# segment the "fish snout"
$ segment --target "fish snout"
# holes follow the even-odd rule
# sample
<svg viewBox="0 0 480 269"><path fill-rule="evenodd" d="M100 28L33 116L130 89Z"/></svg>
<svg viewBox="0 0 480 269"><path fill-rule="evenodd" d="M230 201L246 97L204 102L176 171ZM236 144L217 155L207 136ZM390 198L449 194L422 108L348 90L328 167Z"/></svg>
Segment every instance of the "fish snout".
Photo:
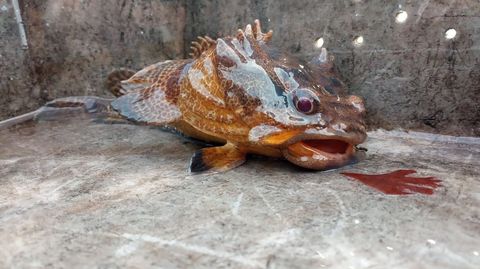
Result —
<svg viewBox="0 0 480 269"><path fill-rule="evenodd" d="M328 123L328 130L337 136L341 137L349 143L356 145L362 143L366 138L366 128L365 119L366 111L363 98L353 95L348 95L350 96L338 97L336 101L330 104L334 109L330 109L328 115L329 120Z"/></svg>
<svg viewBox="0 0 480 269"><path fill-rule="evenodd" d="M324 170L335 168L350 164L359 160L363 152L357 152L356 146L364 142L367 136L364 118L365 114L365 106L362 97L351 95L349 96L334 96L323 98L321 116L319 119L318 126L310 126L302 133L290 139L284 145L282 151L283 156L289 161L299 166L311 169Z"/></svg>
<svg viewBox="0 0 480 269"><path fill-rule="evenodd" d="M365 104L363 98L354 95L346 96L346 99L348 104L348 108L345 112L345 116L343 118L344 123L346 127L344 130L352 139L353 144L359 144L363 142L366 138L367 134L366 133L366 128L365 117L366 113Z"/></svg>
<svg viewBox="0 0 480 269"><path fill-rule="evenodd" d="M349 95L351 96L347 96L346 99L347 103L351 105L357 112L361 114L365 113L365 103L363 99L363 98L360 97L355 95Z"/></svg>

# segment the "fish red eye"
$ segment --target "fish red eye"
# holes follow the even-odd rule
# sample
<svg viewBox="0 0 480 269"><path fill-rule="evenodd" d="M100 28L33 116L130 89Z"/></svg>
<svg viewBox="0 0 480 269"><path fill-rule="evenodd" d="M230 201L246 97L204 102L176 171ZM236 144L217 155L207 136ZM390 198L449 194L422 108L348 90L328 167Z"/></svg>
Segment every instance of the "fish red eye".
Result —
<svg viewBox="0 0 480 269"><path fill-rule="evenodd" d="M315 95L315 93L308 89L298 89L292 92L291 93L291 98L293 105L298 112L309 115L312 114L316 113L320 111L320 102L319 98Z"/></svg>
<svg viewBox="0 0 480 269"><path fill-rule="evenodd" d="M300 97L296 99L296 101L295 105L298 111L303 113L305 114L309 114L313 112L314 104L313 100L307 97Z"/></svg>

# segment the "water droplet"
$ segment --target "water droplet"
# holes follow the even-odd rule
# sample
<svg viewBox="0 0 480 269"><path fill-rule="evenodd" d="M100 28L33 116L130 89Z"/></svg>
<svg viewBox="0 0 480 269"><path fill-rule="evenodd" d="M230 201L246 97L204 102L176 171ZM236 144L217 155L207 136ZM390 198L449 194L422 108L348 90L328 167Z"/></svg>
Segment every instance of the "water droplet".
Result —
<svg viewBox="0 0 480 269"><path fill-rule="evenodd" d="M404 23L407 19L408 18L408 14L407 12L402 10L403 11L400 11L396 14L395 19L397 23Z"/></svg>
<svg viewBox="0 0 480 269"><path fill-rule="evenodd" d="M358 36L354 38L353 43L354 46L359 47L363 45L364 41L364 40L363 36Z"/></svg>
<svg viewBox="0 0 480 269"><path fill-rule="evenodd" d="M315 42L314 46L318 49L322 48L324 44L324 40L321 36L320 38L318 38Z"/></svg>
<svg viewBox="0 0 480 269"><path fill-rule="evenodd" d="M448 29L445 33L445 38L448 39L452 39L456 37L457 33L455 29L451 28L452 29Z"/></svg>

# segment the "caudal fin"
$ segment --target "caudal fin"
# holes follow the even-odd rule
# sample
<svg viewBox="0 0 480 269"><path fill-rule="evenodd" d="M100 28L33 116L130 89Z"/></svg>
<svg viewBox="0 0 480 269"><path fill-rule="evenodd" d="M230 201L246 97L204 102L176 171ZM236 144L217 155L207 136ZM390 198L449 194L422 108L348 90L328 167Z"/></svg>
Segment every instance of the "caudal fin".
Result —
<svg viewBox="0 0 480 269"><path fill-rule="evenodd" d="M122 88L121 83L121 82L130 78L136 73L135 71L128 69L119 69L110 73L107 78L105 82L105 86L114 96L119 97L125 95L127 92Z"/></svg>

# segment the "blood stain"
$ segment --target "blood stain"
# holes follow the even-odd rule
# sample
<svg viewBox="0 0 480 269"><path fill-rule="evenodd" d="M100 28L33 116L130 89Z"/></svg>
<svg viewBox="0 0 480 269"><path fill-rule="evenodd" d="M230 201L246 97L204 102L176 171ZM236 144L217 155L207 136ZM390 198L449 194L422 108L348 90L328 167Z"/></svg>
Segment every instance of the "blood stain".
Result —
<svg viewBox="0 0 480 269"><path fill-rule="evenodd" d="M434 193L435 189L441 186L441 180L434 177L420 177L406 176L417 172L414 170L397 170L389 173L374 175L345 172L340 174L356 179L367 185L376 189L386 194L395 195L405 195L417 193L428 195L432 195Z"/></svg>

